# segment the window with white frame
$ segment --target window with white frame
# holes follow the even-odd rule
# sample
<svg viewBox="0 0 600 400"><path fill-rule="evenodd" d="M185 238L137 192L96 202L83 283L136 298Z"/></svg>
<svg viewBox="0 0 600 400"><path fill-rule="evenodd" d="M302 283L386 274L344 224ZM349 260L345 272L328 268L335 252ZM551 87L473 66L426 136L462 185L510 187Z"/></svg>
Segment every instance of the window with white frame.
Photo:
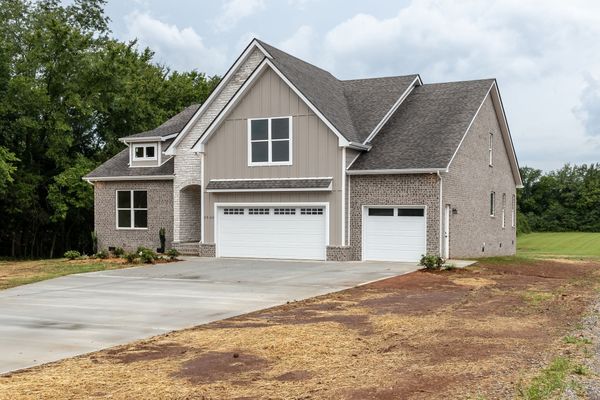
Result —
<svg viewBox="0 0 600 400"><path fill-rule="evenodd" d="M495 192L492 191L490 194L490 216L495 216Z"/></svg>
<svg viewBox="0 0 600 400"><path fill-rule="evenodd" d="M506 195L507 194L503 193L502 198L502 223L501 221L503 230L505 227L505 215L506 199Z"/></svg>
<svg viewBox="0 0 600 400"><path fill-rule="evenodd" d="M153 160L157 160L157 144L133 144L133 156L134 160L138 161Z"/></svg>
<svg viewBox="0 0 600 400"><path fill-rule="evenodd" d="M277 118L249 119L249 144L248 149L249 165L280 165L291 164L291 155L292 117L281 117Z"/></svg>
<svg viewBox="0 0 600 400"><path fill-rule="evenodd" d="M511 219L511 227L514 228L515 228L516 220L516 195L513 194L512 196L512 200Z"/></svg>
<svg viewBox="0 0 600 400"><path fill-rule="evenodd" d="M137 190L117 190L117 228L122 229L146 229L147 227L148 216L147 195L147 191Z"/></svg>
<svg viewBox="0 0 600 400"><path fill-rule="evenodd" d="M489 162L489 166L493 166L493 141L494 135L495 134L491 133L489 135L489 144L488 148Z"/></svg>

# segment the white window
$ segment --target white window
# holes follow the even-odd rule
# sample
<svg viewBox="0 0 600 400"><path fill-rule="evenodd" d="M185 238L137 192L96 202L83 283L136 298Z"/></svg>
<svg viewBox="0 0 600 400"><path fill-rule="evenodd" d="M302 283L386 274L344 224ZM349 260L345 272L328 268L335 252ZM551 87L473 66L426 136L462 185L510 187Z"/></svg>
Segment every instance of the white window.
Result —
<svg viewBox="0 0 600 400"><path fill-rule="evenodd" d="M495 216L495 192L492 191L490 194L490 216Z"/></svg>
<svg viewBox="0 0 600 400"><path fill-rule="evenodd" d="M489 145L488 149L489 157L489 166L493 166L493 133L490 133L489 136Z"/></svg>
<svg viewBox="0 0 600 400"><path fill-rule="evenodd" d="M148 212L147 201L147 192L138 190L119 190L116 192L117 198L117 229L146 229L147 227Z"/></svg>
<svg viewBox="0 0 600 400"><path fill-rule="evenodd" d="M512 200L511 219L511 224L512 228L515 228L516 218L516 195L513 194L512 196Z"/></svg>
<svg viewBox="0 0 600 400"><path fill-rule="evenodd" d="M137 161L153 160L157 160L157 144L140 144L138 145L133 145L133 159Z"/></svg>
<svg viewBox="0 0 600 400"><path fill-rule="evenodd" d="M504 229L506 225L505 222L505 215L506 199L506 195L507 194L503 193L502 198L502 228Z"/></svg>
<svg viewBox="0 0 600 400"><path fill-rule="evenodd" d="M291 165L292 157L292 117L282 117L276 118L250 119L248 123L248 136L249 140L248 147L248 165Z"/></svg>

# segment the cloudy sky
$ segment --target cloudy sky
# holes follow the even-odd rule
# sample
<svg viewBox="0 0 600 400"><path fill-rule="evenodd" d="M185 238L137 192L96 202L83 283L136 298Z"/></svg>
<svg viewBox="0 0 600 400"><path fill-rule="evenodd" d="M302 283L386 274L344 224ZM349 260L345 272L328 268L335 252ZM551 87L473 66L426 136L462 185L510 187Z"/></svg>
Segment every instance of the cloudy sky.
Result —
<svg viewBox="0 0 600 400"><path fill-rule="evenodd" d="M107 10L114 35L123 40L138 39L140 45L151 47L156 53L156 61L178 70L196 69L207 73L222 75L252 38L256 37L328 70L341 79L346 79L420 73L425 83L494 77L498 79L520 164L548 170L558 168L564 163L600 162L600 1L524 0L487 1L413 0L228 0L224 1L144 0L108 0Z"/></svg>

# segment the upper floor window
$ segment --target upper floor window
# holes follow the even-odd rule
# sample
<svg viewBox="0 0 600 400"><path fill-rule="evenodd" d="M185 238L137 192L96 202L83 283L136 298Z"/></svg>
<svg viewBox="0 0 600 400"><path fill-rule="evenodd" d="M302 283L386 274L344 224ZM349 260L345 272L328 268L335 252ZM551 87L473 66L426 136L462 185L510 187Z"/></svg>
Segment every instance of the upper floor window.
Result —
<svg viewBox="0 0 600 400"><path fill-rule="evenodd" d="M506 195L504 192L502 195L502 228L504 229L506 225L505 222L505 217L506 199Z"/></svg>
<svg viewBox="0 0 600 400"><path fill-rule="evenodd" d="M134 160L138 161L151 160L157 160L157 148L156 144L133 144L133 156Z"/></svg>
<svg viewBox="0 0 600 400"><path fill-rule="evenodd" d="M249 165L290 165L292 160L291 156L292 130L292 117L282 117L278 118L249 119L249 135L248 155Z"/></svg>
<svg viewBox="0 0 600 400"><path fill-rule="evenodd" d="M147 228L147 216L148 212L147 201L147 191L137 190L119 190L116 192L117 196L117 229L143 229Z"/></svg>
<svg viewBox="0 0 600 400"><path fill-rule="evenodd" d="M494 134L490 132L489 137L488 155L489 157L489 166L493 166L493 142Z"/></svg>
<svg viewBox="0 0 600 400"><path fill-rule="evenodd" d="M490 194L490 216L495 216L495 192L492 191Z"/></svg>

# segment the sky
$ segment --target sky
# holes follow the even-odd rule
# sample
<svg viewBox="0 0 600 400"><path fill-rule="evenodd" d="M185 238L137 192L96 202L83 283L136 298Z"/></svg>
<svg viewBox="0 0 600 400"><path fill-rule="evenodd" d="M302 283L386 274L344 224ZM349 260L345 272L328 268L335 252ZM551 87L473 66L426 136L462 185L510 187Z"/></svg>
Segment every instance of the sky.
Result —
<svg viewBox="0 0 600 400"><path fill-rule="evenodd" d="M211 75L223 75L254 36L327 70L340 79L350 79L419 73L425 83L490 78L497 78L520 165L549 170L560 168L565 163L583 163L600 162L600 2L577 0L504 0L500 1L442 0L228 0L221 1L144 0L108 0L106 11L110 18L113 35L120 40L138 40L138 45L155 51L155 61L180 72L194 69Z"/></svg>

